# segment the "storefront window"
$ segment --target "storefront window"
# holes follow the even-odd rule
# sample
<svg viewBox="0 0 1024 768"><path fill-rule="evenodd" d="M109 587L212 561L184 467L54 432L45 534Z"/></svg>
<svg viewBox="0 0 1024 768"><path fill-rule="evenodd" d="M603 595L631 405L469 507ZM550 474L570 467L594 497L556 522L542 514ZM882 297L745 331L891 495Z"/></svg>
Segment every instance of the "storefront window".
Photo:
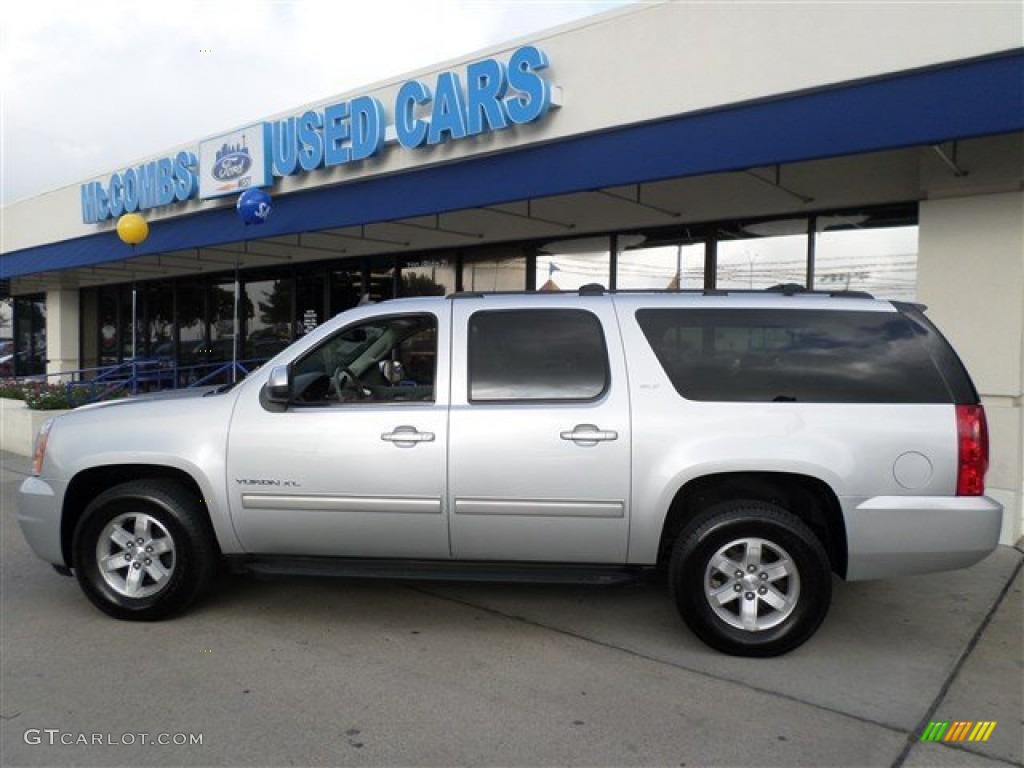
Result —
<svg viewBox="0 0 1024 768"><path fill-rule="evenodd" d="M856 290L865 291L882 298L912 301L916 299L918 227L915 223L889 226L865 214L819 216L816 243L814 287L819 290Z"/></svg>
<svg viewBox="0 0 1024 768"><path fill-rule="evenodd" d="M144 288L145 306L144 341L145 345L144 354L151 358L155 358L168 364L174 361L174 287L172 283L159 282L146 284Z"/></svg>
<svg viewBox="0 0 1024 768"><path fill-rule="evenodd" d="M670 290L702 289L704 285L705 242L683 241L671 244L648 244L644 241L631 241L630 238L644 237L640 235L620 235L619 243L618 269L616 283L617 289Z"/></svg>
<svg viewBox="0 0 1024 768"><path fill-rule="evenodd" d="M80 290L80 362L83 369L96 368L99 364L99 292L97 288ZM87 379L96 373L86 374Z"/></svg>
<svg viewBox="0 0 1024 768"><path fill-rule="evenodd" d="M99 289L98 310L98 362L100 366L114 365L119 361L118 346L119 335L118 331L120 299L120 286L107 286Z"/></svg>
<svg viewBox="0 0 1024 768"><path fill-rule="evenodd" d="M203 351L206 347L207 321L205 290L204 284L200 280L179 282L177 294L177 320L179 327L179 365L185 369L179 373L180 384L186 384L196 380L196 371L190 367L202 362Z"/></svg>
<svg viewBox="0 0 1024 768"><path fill-rule="evenodd" d="M291 342L291 321L293 316L291 279L247 281L243 290L241 304L245 321L245 344L241 356L247 360L262 360L274 356Z"/></svg>
<svg viewBox="0 0 1024 768"><path fill-rule="evenodd" d="M791 284L807 286L808 220L801 218L732 225L718 230L716 288L724 290L763 290L774 286Z"/></svg>
<svg viewBox="0 0 1024 768"><path fill-rule="evenodd" d="M118 295L118 307L121 349L121 360L128 361L135 357L137 348L141 343L143 336L143 332L141 328L141 320L133 328L133 321L136 316L138 298L133 285L122 285Z"/></svg>
<svg viewBox="0 0 1024 768"><path fill-rule="evenodd" d="M524 291L526 286L526 259L521 248L510 247L489 250L485 253L466 258L463 268L463 290L482 292L513 291Z"/></svg>
<svg viewBox="0 0 1024 768"><path fill-rule="evenodd" d="M538 291L575 290L586 284L598 284L609 288L610 280L610 237L603 236L560 241L543 245L537 257L535 279Z"/></svg>
<svg viewBox="0 0 1024 768"><path fill-rule="evenodd" d="M425 257L421 259L414 259L407 261L402 265L401 274L400 296L404 297L425 296L443 296L455 291L455 271L454 267L447 258L440 257L434 258Z"/></svg>
<svg viewBox="0 0 1024 768"><path fill-rule="evenodd" d="M46 370L46 307L45 294L16 297L14 301L13 336L14 343L13 374L17 376L29 376L45 374Z"/></svg>
<svg viewBox="0 0 1024 768"><path fill-rule="evenodd" d="M232 280L212 284L209 303L210 313L210 337L209 342L202 351L201 362L208 363L218 363L229 362L234 359L234 343L236 330L235 295L235 284Z"/></svg>
<svg viewBox="0 0 1024 768"><path fill-rule="evenodd" d="M293 320L293 338L297 338L312 331L326 320L325 298L326 282L325 274L321 271L317 271L295 275L295 312Z"/></svg>
<svg viewBox="0 0 1024 768"><path fill-rule="evenodd" d="M330 302L329 311L331 317L358 305L362 297L362 269L348 269L346 270L332 270L330 274ZM370 279L370 296L372 300L377 301L392 297L391 285L392 281L392 274L390 269L372 271Z"/></svg>
<svg viewBox="0 0 1024 768"><path fill-rule="evenodd" d="M13 300L9 298L0 299L0 377L14 376L14 349L13 326Z"/></svg>

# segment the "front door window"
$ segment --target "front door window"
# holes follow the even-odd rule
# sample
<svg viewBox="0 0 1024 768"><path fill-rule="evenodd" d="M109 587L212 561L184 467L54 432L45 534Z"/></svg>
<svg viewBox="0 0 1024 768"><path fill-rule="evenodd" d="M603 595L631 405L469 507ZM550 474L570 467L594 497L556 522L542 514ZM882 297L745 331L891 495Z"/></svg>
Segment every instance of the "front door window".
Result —
<svg viewBox="0 0 1024 768"><path fill-rule="evenodd" d="M379 318L344 329L313 349L293 366L293 399L298 403L312 404L335 403L429 402L435 401L435 374L437 354L437 324L433 315L401 315Z"/></svg>

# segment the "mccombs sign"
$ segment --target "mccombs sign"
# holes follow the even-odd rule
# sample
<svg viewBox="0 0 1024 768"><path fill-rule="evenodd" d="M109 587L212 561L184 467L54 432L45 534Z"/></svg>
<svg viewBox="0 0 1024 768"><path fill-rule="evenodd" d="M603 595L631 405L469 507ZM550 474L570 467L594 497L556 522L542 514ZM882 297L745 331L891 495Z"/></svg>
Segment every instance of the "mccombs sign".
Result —
<svg viewBox="0 0 1024 768"><path fill-rule="evenodd" d="M404 82L389 106L372 96L361 96L280 120L261 123L200 142L198 155L187 150L112 174L106 183L94 181L80 186L83 222L94 223L124 214L183 202L196 197L206 199L232 194L247 187L272 185L274 177L287 176L365 160L380 153L386 144L394 142L409 150L441 144L537 121L558 105L557 90L544 76L549 64L546 54L534 46L524 46L512 53L508 60L487 59L469 64L462 72L448 71L438 74L432 83L415 80Z"/></svg>

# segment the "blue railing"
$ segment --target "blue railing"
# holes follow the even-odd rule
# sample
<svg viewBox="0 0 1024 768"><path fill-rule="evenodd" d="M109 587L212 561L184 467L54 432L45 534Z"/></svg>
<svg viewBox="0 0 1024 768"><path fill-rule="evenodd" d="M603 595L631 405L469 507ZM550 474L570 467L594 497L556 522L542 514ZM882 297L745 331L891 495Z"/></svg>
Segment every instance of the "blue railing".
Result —
<svg viewBox="0 0 1024 768"><path fill-rule="evenodd" d="M169 389L192 388L224 384L243 379L266 362L267 358L180 365L163 359L149 358L139 358L118 364L16 378L18 381L43 383L65 386L68 390L69 400L83 404L100 401L122 393L132 395Z"/></svg>

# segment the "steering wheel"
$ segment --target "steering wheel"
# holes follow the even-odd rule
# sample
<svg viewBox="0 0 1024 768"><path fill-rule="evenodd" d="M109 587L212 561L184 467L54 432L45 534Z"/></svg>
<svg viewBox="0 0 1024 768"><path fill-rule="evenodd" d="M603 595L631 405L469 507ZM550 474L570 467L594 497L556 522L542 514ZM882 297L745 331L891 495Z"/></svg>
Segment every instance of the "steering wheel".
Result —
<svg viewBox="0 0 1024 768"><path fill-rule="evenodd" d="M370 396L371 392L350 367L340 367L335 371L334 378L334 384L338 396L340 400L364 399Z"/></svg>

